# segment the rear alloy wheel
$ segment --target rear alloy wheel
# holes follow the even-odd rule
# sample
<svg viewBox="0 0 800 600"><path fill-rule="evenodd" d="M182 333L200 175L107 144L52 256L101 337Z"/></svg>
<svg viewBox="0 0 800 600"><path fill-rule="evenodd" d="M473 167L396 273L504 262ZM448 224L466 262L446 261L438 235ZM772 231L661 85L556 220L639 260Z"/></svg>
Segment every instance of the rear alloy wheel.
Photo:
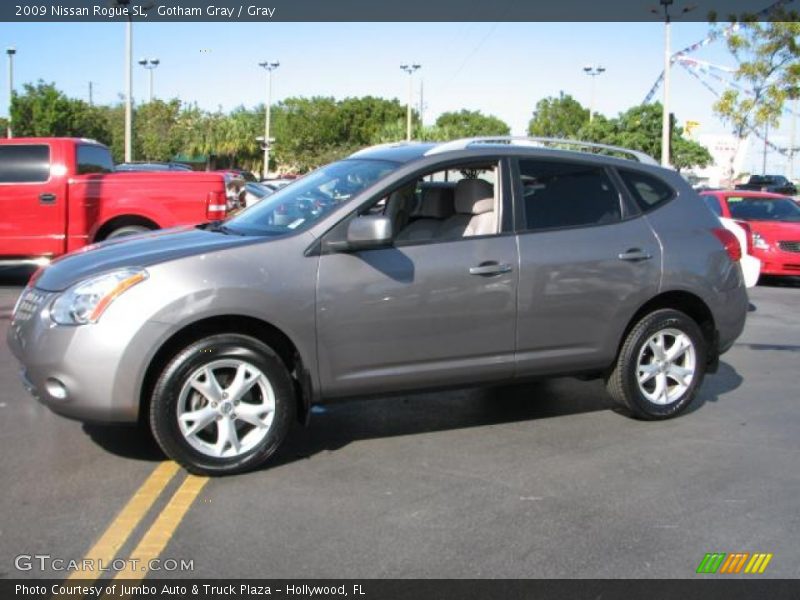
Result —
<svg viewBox="0 0 800 600"><path fill-rule="evenodd" d="M294 415L295 405L292 383L283 362L269 347L258 340L237 334L211 336L192 345L177 356L165 369L156 385L151 406L151 427L164 452L192 472L215 475L241 472L258 466L271 456L285 437Z"/></svg>
<svg viewBox="0 0 800 600"><path fill-rule="evenodd" d="M142 225L129 225L127 226L123 226L113 230L103 239L105 240L116 239L149 232L153 229Z"/></svg>
<svg viewBox="0 0 800 600"><path fill-rule="evenodd" d="M625 340L612 373L607 382L608 391L617 402L627 408L638 418L653 420L677 416L689 406L705 374L707 351L705 338L696 322L682 312L669 309L662 309L649 314L636 324Z"/></svg>

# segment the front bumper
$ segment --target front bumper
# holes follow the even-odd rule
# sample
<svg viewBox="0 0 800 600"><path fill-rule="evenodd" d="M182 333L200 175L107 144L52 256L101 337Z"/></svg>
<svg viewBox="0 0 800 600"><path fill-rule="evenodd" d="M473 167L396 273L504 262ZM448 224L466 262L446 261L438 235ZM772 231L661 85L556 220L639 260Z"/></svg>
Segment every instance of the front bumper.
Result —
<svg viewBox="0 0 800 600"><path fill-rule="evenodd" d="M121 320L103 319L97 324L78 326L55 326L49 318L48 307L56 295L34 290L34 301L28 302L23 298L8 330L7 341L12 352L22 365L21 378L27 390L42 403L58 414L83 421L100 422L134 422L139 418L140 388L149 360L165 334L166 325L150 322L138 324Z"/></svg>
<svg viewBox="0 0 800 600"><path fill-rule="evenodd" d="M768 250L760 250L755 253L762 263L761 270L761 275L782 276L800 276L800 252L789 252L773 246Z"/></svg>

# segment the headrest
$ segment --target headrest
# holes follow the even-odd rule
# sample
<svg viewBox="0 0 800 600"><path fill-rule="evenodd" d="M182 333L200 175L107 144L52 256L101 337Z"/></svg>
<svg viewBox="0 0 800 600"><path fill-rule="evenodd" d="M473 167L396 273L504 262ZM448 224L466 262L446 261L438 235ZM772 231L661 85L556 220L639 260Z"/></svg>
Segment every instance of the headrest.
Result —
<svg viewBox="0 0 800 600"><path fill-rule="evenodd" d="M457 213L466 214L477 215L492 211L494 207L494 192L492 184L480 179L463 179L457 182L455 190L455 208Z"/></svg>
<svg viewBox="0 0 800 600"><path fill-rule="evenodd" d="M454 211L453 188L432 187L421 189L421 200L417 215L422 218L429 218L444 219L452 215Z"/></svg>

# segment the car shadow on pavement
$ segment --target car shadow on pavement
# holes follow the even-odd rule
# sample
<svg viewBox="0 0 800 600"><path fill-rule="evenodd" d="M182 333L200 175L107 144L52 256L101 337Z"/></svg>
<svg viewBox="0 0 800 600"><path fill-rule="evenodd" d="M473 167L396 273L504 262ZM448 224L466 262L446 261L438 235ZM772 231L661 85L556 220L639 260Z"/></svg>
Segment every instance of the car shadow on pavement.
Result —
<svg viewBox="0 0 800 600"><path fill-rule="evenodd" d="M685 414L693 413L703 407L706 402L718 402L721 396L738 388L742 384L743 379L736 369L726 362L720 361L718 369L716 373L706 375L701 387L692 403L688 408Z"/></svg>
<svg viewBox="0 0 800 600"><path fill-rule="evenodd" d="M296 424L274 457L263 466L267 469L310 458L316 454L338 450L360 440L386 438L544 419L608 410L618 411L600 380L553 379L523 384L402 395L343 401L315 407L308 427ZM83 424L83 431L97 444L107 451L121 457L147 461L163 461L165 457L149 430L143 426L124 426ZM721 361L717 374L707 376L687 414L698 410L707 402L717 402L721 396L739 387L743 380L732 366Z"/></svg>
<svg viewBox="0 0 800 600"><path fill-rule="evenodd" d="M116 425L83 423L82 428L92 441L109 453L126 458L145 461L158 462L166 460L166 458L149 429L141 425Z"/></svg>
<svg viewBox="0 0 800 600"><path fill-rule="evenodd" d="M314 408L309 427L296 426L274 457L265 465L265 469L309 458L321 452L335 451L359 440L394 437L551 418L610 409L613 404L600 381L579 381L570 378L480 389L473 389L345 401Z"/></svg>
<svg viewBox="0 0 800 600"><path fill-rule="evenodd" d="M800 276L768 276L762 275L758 281L758 287L783 287L796 288L800 287Z"/></svg>

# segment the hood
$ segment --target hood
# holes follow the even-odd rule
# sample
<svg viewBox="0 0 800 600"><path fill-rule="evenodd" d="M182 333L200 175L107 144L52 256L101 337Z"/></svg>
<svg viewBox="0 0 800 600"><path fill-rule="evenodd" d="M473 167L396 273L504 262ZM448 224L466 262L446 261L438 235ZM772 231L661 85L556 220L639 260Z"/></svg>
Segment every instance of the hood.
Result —
<svg viewBox="0 0 800 600"><path fill-rule="evenodd" d="M252 236L246 237L192 227L181 227L111 240L86 247L76 252L63 256L46 267L36 281L36 288L48 291L61 291L73 284L88 277L124 267L144 267L194 255L262 242L268 238Z"/></svg>
<svg viewBox="0 0 800 600"><path fill-rule="evenodd" d="M800 222L764 221L748 221L753 231L763 236L766 240L775 242L780 241L800 241Z"/></svg>

